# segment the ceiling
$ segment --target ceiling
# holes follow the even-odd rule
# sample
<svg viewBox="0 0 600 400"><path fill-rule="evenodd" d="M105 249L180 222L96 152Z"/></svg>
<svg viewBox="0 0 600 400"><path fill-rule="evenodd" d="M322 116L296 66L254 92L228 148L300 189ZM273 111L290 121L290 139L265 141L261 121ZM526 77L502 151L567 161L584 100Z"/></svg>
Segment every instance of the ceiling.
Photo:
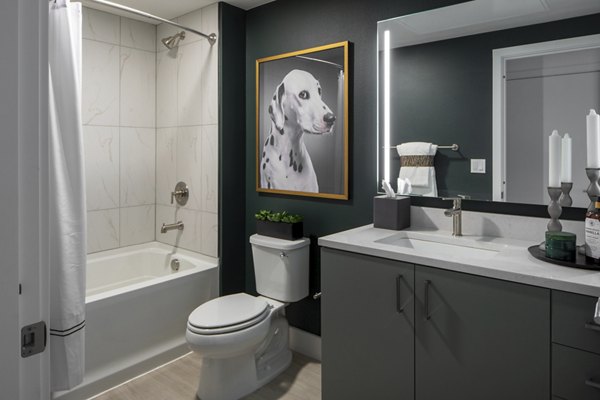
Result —
<svg viewBox="0 0 600 400"><path fill-rule="evenodd" d="M592 14L600 12L600 0L474 0L467 2L378 22L378 30L380 38L380 48L383 48L383 33L386 29L391 32L391 48L406 46L504 29L541 23Z"/></svg>
<svg viewBox="0 0 600 400"><path fill-rule="evenodd" d="M190 12L204 7L218 1L218 0L118 0L109 0L117 3L167 19L172 19ZM147 22L156 23L156 21L137 16L134 14L118 10L97 4L90 0L81 0L84 6L124 16L135 19L139 19ZM227 3L246 10L274 1L275 0L228 0Z"/></svg>

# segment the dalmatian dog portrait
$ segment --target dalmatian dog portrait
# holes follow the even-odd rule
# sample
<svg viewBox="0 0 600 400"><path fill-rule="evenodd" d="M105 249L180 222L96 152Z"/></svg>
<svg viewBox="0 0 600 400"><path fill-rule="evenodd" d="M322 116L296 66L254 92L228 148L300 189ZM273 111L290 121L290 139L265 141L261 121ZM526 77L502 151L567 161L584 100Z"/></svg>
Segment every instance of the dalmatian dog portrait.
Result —
<svg viewBox="0 0 600 400"><path fill-rule="evenodd" d="M265 140L262 148L259 167L261 187L268 189L308 192L319 192L319 183L303 138L305 134L314 135L324 135L333 133L336 117L329 107L322 99L322 89L318 80L310 73L303 70L295 69L288 73L274 91L268 110L271 121L269 133Z"/></svg>

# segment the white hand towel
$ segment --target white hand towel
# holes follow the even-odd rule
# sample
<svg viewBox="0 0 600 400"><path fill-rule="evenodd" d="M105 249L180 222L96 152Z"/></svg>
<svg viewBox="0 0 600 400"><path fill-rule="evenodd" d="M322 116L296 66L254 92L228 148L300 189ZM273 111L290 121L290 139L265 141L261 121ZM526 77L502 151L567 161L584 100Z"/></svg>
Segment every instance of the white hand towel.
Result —
<svg viewBox="0 0 600 400"><path fill-rule="evenodd" d="M437 197L437 187L435 173L435 168L432 166L404 166L400 168L399 178L410 181L412 188L412 194ZM400 157L411 156L435 156L438 146L432 143L418 142L410 142L397 145L397 150Z"/></svg>
<svg viewBox="0 0 600 400"><path fill-rule="evenodd" d="M400 195L410 195L412 192L412 187L411 183L409 179L405 179L399 178L397 180L397 188L398 186L397 194Z"/></svg>

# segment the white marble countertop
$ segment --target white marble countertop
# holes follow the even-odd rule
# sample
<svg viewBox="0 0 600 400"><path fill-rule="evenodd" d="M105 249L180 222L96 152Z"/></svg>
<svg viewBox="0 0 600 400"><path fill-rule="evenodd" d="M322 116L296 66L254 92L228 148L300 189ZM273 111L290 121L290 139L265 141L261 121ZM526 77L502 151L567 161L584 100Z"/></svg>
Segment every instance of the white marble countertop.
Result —
<svg viewBox="0 0 600 400"><path fill-rule="evenodd" d="M527 248L535 243L519 240L471 235L466 235L461 238L453 238L449 231L414 229L396 231L374 228L372 224L319 238L319 246L353 252L476 275L597 297L600 297L600 271L571 268L552 264L537 259L530 255ZM406 237L432 242L459 245L453 253L407 248L394 245L394 241ZM470 247L470 243L479 249L483 249L481 259L467 249L462 252L462 246Z"/></svg>

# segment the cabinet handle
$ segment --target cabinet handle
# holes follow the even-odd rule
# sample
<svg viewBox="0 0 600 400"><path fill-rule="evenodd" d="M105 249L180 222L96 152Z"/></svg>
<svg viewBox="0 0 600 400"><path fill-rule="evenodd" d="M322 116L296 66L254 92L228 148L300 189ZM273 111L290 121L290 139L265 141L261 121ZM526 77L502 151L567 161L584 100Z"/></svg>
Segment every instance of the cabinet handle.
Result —
<svg viewBox="0 0 600 400"><path fill-rule="evenodd" d="M599 325L595 323L590 321L590 322L585 323L584 327L587 329L588 329L600 332L600 325Z"/></svg>
<svg viewBox="0 0 600 400"><path fill-rule="evenodd" d="M589 379L585 381L585 383L586 385L596 389L599 389L600 391L600 383L597 382L591 379Z"/></svg>
<svg viewBox="0 0 600 400"><path fill-rule="evenodd" d="M404 308L402 304L401 297L401 285L403 277L403 275L398 275L396 279L396 305L397 311L398 313L402 313L404 312Z"/></svg>
<svg viewBox="0 0 600 400"><path fill-rule="evenodd" d="M426 280L425 283L424 303L425 309L425 315L427 320L431 320L431 316L429 310L429 288L431 284L431 280Z"/></svg>

